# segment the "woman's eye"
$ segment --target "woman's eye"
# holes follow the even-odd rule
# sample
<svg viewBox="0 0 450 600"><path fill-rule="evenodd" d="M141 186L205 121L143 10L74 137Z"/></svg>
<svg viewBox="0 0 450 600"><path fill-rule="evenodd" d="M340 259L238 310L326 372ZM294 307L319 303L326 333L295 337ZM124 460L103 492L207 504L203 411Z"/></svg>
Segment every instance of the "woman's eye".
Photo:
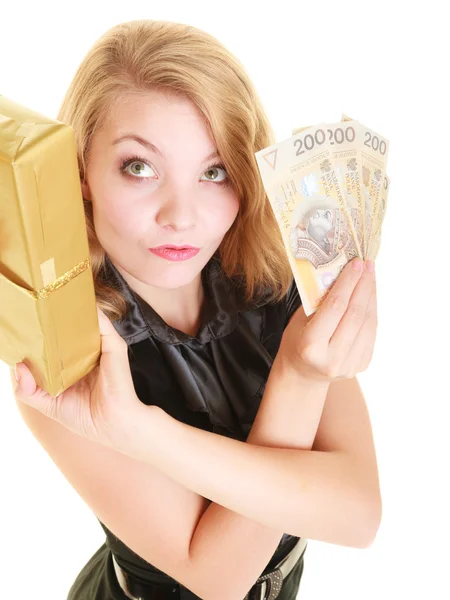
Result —
<svg viewBox="0 0 450 600"><path fill-rule="evenodd" d="M135 181L140 182L157 178L155 171L150 166L146 161L141 158L135 157L131 157L123 162L120 170L123 175L128 177L132 177ZM215 182L219 184L224 184L228 183L228 175L223 165L211 165L205 172L206 181ZM146 172L146 167L150 170Z"/></svg>
<svg viewBox="0 0 450 600"><path fill-rule="evenodd" d="M134 177L134 175L139 176L143 173L145 173L145 167L149 167L147 168L150 169L150 174L148 174L144 177L151 177L155 175L154 172L149 165L141 161L135 161L123 167L125 170L129 168L131 173Z"/></svg>
<svg viewBox="0 0 450 600"><path fill-rule="evenodd" d="M228 176L226 171L223 166L215 165L210 167L205 171L205 175L208 181L214 182L216 181L221 183L227 180ZM224 174L221 179L220 170Z"/></svg>

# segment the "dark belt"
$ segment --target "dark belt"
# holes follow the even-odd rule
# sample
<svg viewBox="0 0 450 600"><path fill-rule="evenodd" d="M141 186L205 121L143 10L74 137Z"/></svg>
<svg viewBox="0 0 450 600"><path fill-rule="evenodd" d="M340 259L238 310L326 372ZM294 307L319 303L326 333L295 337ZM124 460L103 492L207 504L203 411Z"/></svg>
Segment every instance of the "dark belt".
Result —
<svg viewBox="0 0 450 600"><path fill-rule="evenodd" d="M252 598L256 598L254 592L258 591L258 600L273 600L278 597L284 580L287 577L303 554L307 546L307 539L300 537L298 541L292 549L270 572L260 576L246 595L244 600L248 600L252 592ZM137 581L122 569L118 564L113 553L112 556L114 568L118 582L125 595L132 600L165 600L171 598L174 600L177 598L178 584L144 584Z"/></svg>

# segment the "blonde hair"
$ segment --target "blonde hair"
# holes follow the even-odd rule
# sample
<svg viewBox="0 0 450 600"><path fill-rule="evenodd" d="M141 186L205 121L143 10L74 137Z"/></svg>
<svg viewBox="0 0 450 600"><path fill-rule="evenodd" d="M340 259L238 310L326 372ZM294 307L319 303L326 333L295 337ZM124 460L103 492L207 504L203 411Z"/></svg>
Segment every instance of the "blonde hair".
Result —
<svg viewBox="0 0 450 600"><path fill-rule="evenodd" d="M84 180L93 136L103 125L113 104L128 94L144 93L150 89L179 94L191 100L203 115L209 131L239 199L239 212L232 226L225 235L219 249L221 264L226 275L243 285L245 301L252 302L260 290L269 290L268 301L279 301L284 297L292 280L292 274L277 222L261 181L254 153L274 143L274 134L254 88L241 63L213 36L190 25L172 22L140 19L119 24L106 31L93 45L78 68L60 107L57 119L71 126L74 130L78 156L80 179ZM106 255L96 236L91 202L83 198L89 247L97 301L101 309L113 320L124 318L128 303L117 288L102 278Z"/></svg>

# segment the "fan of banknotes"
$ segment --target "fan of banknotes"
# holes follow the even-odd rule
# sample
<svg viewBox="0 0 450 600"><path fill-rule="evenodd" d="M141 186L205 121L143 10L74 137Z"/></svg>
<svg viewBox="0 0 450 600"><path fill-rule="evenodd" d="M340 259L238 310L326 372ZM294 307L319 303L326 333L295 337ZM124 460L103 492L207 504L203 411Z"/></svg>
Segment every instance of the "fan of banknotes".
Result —
<svg viewBox="0 0 450 600"><path fill-rule="evenodd" d="M389 143L385 138L357 121L343 115L341 122L294 129L292 137L261 150L255 154L264 187L277 219L305 312L308 316L315 312L345 265L355 257L375 260L380 246L381 229L386 210L390 180L386 174Z"/></svg>

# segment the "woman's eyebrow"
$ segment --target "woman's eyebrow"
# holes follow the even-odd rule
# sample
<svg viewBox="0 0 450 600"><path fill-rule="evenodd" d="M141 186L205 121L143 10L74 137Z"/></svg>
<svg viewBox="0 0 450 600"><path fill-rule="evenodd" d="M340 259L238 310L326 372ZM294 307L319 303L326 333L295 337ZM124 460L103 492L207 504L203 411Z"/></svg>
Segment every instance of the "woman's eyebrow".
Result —
<svg viewBox="0 0 450 600"><path fill-rule="evenodd" d="M163 158L165 157L160 150L153 144L149 141L135 134L127 134L120 137L113 141L111 145L115 145L127 139L131 139L137 142L148 149L156 153ZM202 160L206 162L214 158L219 158L217 151L214 151Z"/></svg>

